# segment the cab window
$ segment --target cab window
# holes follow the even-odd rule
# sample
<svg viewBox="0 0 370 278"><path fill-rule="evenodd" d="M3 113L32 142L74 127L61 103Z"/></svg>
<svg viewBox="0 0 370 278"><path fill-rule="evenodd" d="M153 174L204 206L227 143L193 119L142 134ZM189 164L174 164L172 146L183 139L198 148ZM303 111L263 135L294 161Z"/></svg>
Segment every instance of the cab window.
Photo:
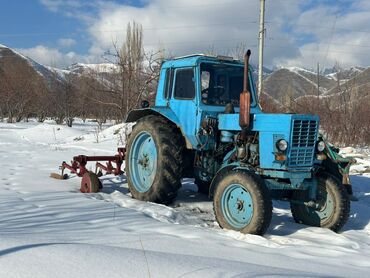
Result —
<svg viewBox="0 0 370 278"><path fill-rule="evenodd" d="M239 106L239 100L240 94L243 90L243 77L244 71L243 67L239 66L234 66L230 65L220 64L203 63L201 66L201 86L202 90L201 93L202 103L210 105L225 105L230 102L236 106ZM250 84L248 84L250 91Z"/></svg>
<svg viewBox="0 0 370 278"><path fill-rule="evenodd" d="M194 72L193 68L185 68L183 69L177 69L176 71L175 84L174 93L174 97L177 99L194 99L195 95L195 87L194 76Z"/></svg>

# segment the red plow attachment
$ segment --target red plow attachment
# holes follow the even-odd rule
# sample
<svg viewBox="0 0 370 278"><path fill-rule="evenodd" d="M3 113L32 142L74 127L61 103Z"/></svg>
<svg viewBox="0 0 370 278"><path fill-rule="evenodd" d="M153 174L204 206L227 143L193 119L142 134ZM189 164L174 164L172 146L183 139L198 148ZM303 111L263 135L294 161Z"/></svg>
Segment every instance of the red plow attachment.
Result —
<svg viewBox="0 0 370 278"><path fill-rule="evenodd" d="M70 173L75 174L80 177L82 177L81 186L81 192L86 193L97 192L102 189L102 185L98 177L103 175L103 171L107 174L119 175L123 174L123 170L121 169L124 159L125 161L126 148L118 148L116 155L112 156L93 156L79 155L74 157L70 164L64 161L60 167L61 171L61 174L53 173L50 176L57 179L68 179L69 175L64 173L65 169L69 169ZM88 162L96 162L96 168L95 173L88 170L86 166ZM101 163L106 161L105 165Z"/></svg>

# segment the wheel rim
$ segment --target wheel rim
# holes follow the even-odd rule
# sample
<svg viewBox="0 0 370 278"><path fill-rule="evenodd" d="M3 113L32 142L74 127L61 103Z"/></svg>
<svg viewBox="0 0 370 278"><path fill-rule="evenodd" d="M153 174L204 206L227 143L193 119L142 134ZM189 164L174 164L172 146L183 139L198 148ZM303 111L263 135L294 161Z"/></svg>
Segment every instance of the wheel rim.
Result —
<svg viewBox="0 0 370 278"><path fill-rule="evenodd" d="M221 202L221 209L225 219L232 226L237 229L241 229L248 225L252 219L253 213L253 203L252 198L249 192L243 187L239 184L230 184L224 191L222 195Z"/></svg>
<svg viewBox="0 0 370 278"><path fill-rule="evenodd" d="M330 218L334 212L334 199L331 192L328 190L326 190L325 186L319 186L318 189L317 195L317 199L320 205L320 208L315 210L316 209L309 208L310 213L312 213L318 216L319 217L321 222L322 222Z"/></svg>
<svg viewBox="0 0 370 278"><path fill-rule="evenodd" d="M133 141L130 153L130 168L131 172L130 174L133 185L137 191L143 193L148 191L151 187L153 183L155 176L157 168L157 150L153 137L146 131L139 133Z"/></svg>

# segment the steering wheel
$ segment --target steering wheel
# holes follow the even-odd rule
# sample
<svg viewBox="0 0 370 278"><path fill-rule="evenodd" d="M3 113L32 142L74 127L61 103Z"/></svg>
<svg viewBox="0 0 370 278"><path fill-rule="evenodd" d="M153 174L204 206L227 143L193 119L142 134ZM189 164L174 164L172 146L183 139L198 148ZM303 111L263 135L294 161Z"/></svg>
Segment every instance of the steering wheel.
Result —
<svg viewBox="0 0 370 278"><path fill-rule="evenodd" d="M225 90L225 88L221 86L213 86L215 87L203 89L201 92L202 96L202 98L209 98L210 96L210 91L211 93L211 98L217 98L224 94ZM203 97L204 94L207 94L207 97Z"/></svg>

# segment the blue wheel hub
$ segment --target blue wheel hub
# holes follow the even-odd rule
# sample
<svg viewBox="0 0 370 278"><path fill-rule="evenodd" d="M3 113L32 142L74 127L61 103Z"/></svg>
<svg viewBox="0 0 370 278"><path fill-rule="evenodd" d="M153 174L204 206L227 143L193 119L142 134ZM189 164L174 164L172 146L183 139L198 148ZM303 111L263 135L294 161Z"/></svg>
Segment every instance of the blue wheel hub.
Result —
<svg viewBox="0 0 370 278"><path fill-rule="evenodd" d="M253 204L252 197L248 191L243 187L239 184L231 184L225 189L222 195L221 200L221 209L224 217L228 223L236 229L241 229L248 225L252 219L253 213Z"/></svg>
<svg viewBox="0 0 370 278"><path fill-rule="evenodd" d="M148 132L144 131L138 134L134 140L130 152L130 157L129 161L130 165L130 176L134 187L138 192L143 193L148 191L151 187L154 181L157 169L157 149L154 140Z"/></svg>

